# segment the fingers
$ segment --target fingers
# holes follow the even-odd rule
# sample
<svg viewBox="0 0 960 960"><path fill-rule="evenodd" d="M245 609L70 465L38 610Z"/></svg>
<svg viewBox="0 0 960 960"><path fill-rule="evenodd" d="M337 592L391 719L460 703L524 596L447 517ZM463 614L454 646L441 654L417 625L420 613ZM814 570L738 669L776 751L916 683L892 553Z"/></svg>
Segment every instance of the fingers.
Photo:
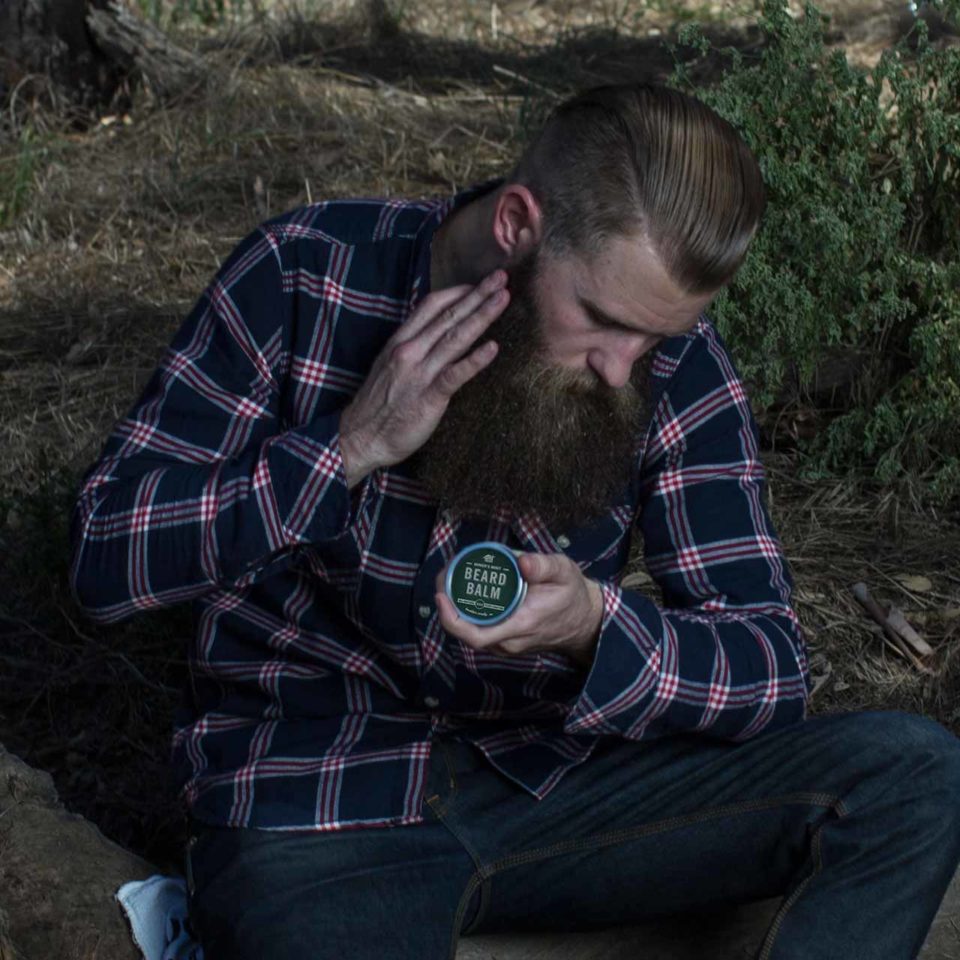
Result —
<svg viewBox="0 0 960 960"><path fill-rule="evenodd" d="M506 270L496 270L475 286L460 285L433 292L427 295L398 333L395 342L400 343L417 338L425 353L429 351L439 337L448 329L470 314L505 287L507 279Z"/></svg>
<svg viewBox="0 0 960 960"><path fill-rule="evenodd" d="M448 326L435 342L433 349L424 359L424 373L431 380L439 395L446 400L468 380L494 359L498 348L494 341L488 341L466 356L464 355L502 312L509 300L509 294L502 289L489 298L472 314Z"/></svg>
<svg viewBox="0 0 960 960"><path fill-rule="evenodd" d="M582 666L589 666L602 623L603 597L600 585L585 578L577 565L563 554L521 554L519 558L523 575L531 586L522 605L504 621L493 625L480 625L461 615L444 590L445 570L440 571L435 582L435 599L441 627L472 649L502 655L515 655L547 651L563 654Z"/></svg>
<svg viewBox="0 0 960 960"><path fill-rule="evenodd" d="M398 344L414 339L427 326L434 320L437 314L454 306L476 288L467 284L461 284L430 293L424 298L395 335L394 342Z"/></svg>
<svg viewBox="0 0 960 960"><path fill-rule="evenodd" d="M471 295L440 314L433 323L424 330L420 337L420 344L425 350L425 363L428 373L434 374L448 364L460 358L475 342L501 313L509 301L509 293L501 287L480 298Z"/></svg>
<svg viewBox="0 0 960 960"><path fill-rule="evenodd" d="M442 369L434 384L435 388L442 396L449 398L469 380L494 359L498 351L498 345L493 341L489 341L479 347L462 360Z"/></svg>
<svg viewBox="0 0 960 960"><path fill-rule="evenodd" d="M435 599L441 627L452 635L456 636L476 650L494 648L491 652L497 652L498 645L503 645L505 641L516 641L514 652L521 652L521 648L526 647L537 623L537 615L526 609L519 609L506 620L498 624L481 626L463 618L445 591L446 567L437 574L435 581Z"/></svg>
<svg viewBox="0 0 960 960"><path fill-rule="evenodd" d="M367 377L350 404L348 432L365 437L363 445L368 451L375 450L377 465L388 466L404 460L423 445L433 432L446 410L452 394L494 359L498 349L494 342L475 347L475 340L509 301L504 288L507 273L499 269L475 287L456 287L430 294L378 354ZM444 347L434 349L439 340Z"/></svg>
<svg viewBox="0 0 960 960"><path fill-rule="evenodd" d="M561 553L548 554L542 553L518 553L517 558L521 574L528 583L562 582L571 579L571 575L582 576L580 569L569 557ZM447 570L449 568L445 567L440 570L435 579L435 592L444 595Z"/></svg>
<svg viewBox="0 0 960 960"><path fill-rule="evenodd" d="M502 623L491 626L479 626L461 618L456 608L444 592L439 592L434 595L441 626L450 634L459 638L476 650L488 649L508 640L518 640L523 643L524 632L517 628L523 626L522 622L518 623L519 613Z"/></svg>
<svg viewBox="0 0 960 960"><path fill-rule="evenodd" d="M493 360L498 352L497 344L489 341L465 355L510 301L505 286L508 277L505 270L496 270L474 287L453 287L429 295L393 339L389 356L404 368L417 371L417 379L424 389L434 394L434 401L445 406L452 395Z"/></svg>

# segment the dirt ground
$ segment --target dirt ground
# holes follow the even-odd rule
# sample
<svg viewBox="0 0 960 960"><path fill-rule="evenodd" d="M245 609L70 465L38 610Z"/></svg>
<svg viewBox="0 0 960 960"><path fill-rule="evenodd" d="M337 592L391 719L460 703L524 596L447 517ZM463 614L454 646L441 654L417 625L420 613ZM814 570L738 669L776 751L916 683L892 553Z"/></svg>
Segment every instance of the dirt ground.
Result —
<svg viewBox="0 0 960 960"><path fill-rule="evenodd" d="M205 53L208 81L178 103L157 103L148 90L132 90L90 126L75 121L54 91L18 92L6 107L0 135L0 176L12 177L18 210L0 231L0 552L0 743L53 774L61 798L114 839L161 865L178 863L182 824L168 779L165 753L191 621L184 610L163 611L105 629L83 621L66 588L67 519L79 473L94 460L112 424L130 407L181 320L226 254L244 234L269 215L324 196L438 194L505 171L539 105L580 86L610 79L667 76L674 58L664 44L687 19L701 18L720 42L751 46L752 4L677 2L463 2L422 4L338 25L289 12L277 21L179 36ZM957 652L960 648L960 518L863 485L801 482L794 439L803 410L762 420L773 514L796 580L796 604L806 630L817 684L813 712L877 708L924 712L960 733ZM910 25L906 3L830 1L832 41L866 67ZM863 613L850 590L863 581L880 603L897 605L934 652L918 666L904 657Z"/></svg>

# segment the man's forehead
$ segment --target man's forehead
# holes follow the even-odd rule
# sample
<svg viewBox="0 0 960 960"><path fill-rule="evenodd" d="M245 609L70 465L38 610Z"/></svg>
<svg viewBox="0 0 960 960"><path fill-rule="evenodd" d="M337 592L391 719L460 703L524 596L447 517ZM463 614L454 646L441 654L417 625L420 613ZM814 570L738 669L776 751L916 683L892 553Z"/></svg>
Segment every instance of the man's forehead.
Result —
<svg viewBox="0 0 960 960"><path fill-rule="evenodd" d="M639 328L661 328L665 335L683 332L691 326L715 294L692 295L681 290L668 275L658 256L646 240L634 237L615 237L606 242L599 252L589 257L574 255L571 263L576 294L591 307L597 308L609 318Z"/></svg>

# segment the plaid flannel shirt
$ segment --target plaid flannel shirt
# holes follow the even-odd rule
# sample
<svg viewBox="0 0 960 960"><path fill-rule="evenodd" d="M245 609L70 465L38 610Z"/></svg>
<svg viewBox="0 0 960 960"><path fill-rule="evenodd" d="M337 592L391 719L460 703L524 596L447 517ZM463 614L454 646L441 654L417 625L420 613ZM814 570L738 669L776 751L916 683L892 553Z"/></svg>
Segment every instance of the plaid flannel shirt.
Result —
<svg viewBox="0 0 960 960"><path fill-rule="evenodd" d="M351 491L345 483L338 420L381 348L429 289L429 240L446 213L492 186L487 184L447 199L430 201L356 200L311 204L268 222L238 245L181 327L132 411L112 430L99 459L84 476L72 520L71 589L90 618L109 624L150 608L191 600L197 625L189 647L190 681L175 723L173 752L184 798L194 816L211 823L273 829L334 829L418 822L433 735L450 732L473 742L501 772L540 799L605 736L644 740L689 731L736 742L804 718L810 685L804 641L790 602L790 576L764 505L756 429L744 391L720 338L705 316L689 334L660 343L652 367L653 413L628 491L603 517L578 529L549 529L533 514L495 516L484 523L437 510L405 464L375 470ZM589 671L559 653L501 656L473 650L441 630L433 600L435 577L461 546L483 538L528 551L563 552L602 585L604 607L598 645ZM645 561L660 597L619 585L634 528L642 537Z"/></svg>

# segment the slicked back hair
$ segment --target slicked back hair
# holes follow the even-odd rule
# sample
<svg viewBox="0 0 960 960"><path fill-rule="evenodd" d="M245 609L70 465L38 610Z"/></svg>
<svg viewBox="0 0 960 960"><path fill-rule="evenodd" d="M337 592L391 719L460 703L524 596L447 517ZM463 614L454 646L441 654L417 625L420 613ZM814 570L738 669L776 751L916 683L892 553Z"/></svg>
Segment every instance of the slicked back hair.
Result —
<svg viewBox="0 0 960 960"><path fill-rule="evenodd" d="M614 235L633 235L648 242L677 287L691 295L713 292L731 280L744 259L765 207L765 189L757 160L733 126L700 101L673 89L650 83L597 87L558 105L507 181L527 185L543 210L545 248L552 253L574 252L592 256Z"/></svg>

